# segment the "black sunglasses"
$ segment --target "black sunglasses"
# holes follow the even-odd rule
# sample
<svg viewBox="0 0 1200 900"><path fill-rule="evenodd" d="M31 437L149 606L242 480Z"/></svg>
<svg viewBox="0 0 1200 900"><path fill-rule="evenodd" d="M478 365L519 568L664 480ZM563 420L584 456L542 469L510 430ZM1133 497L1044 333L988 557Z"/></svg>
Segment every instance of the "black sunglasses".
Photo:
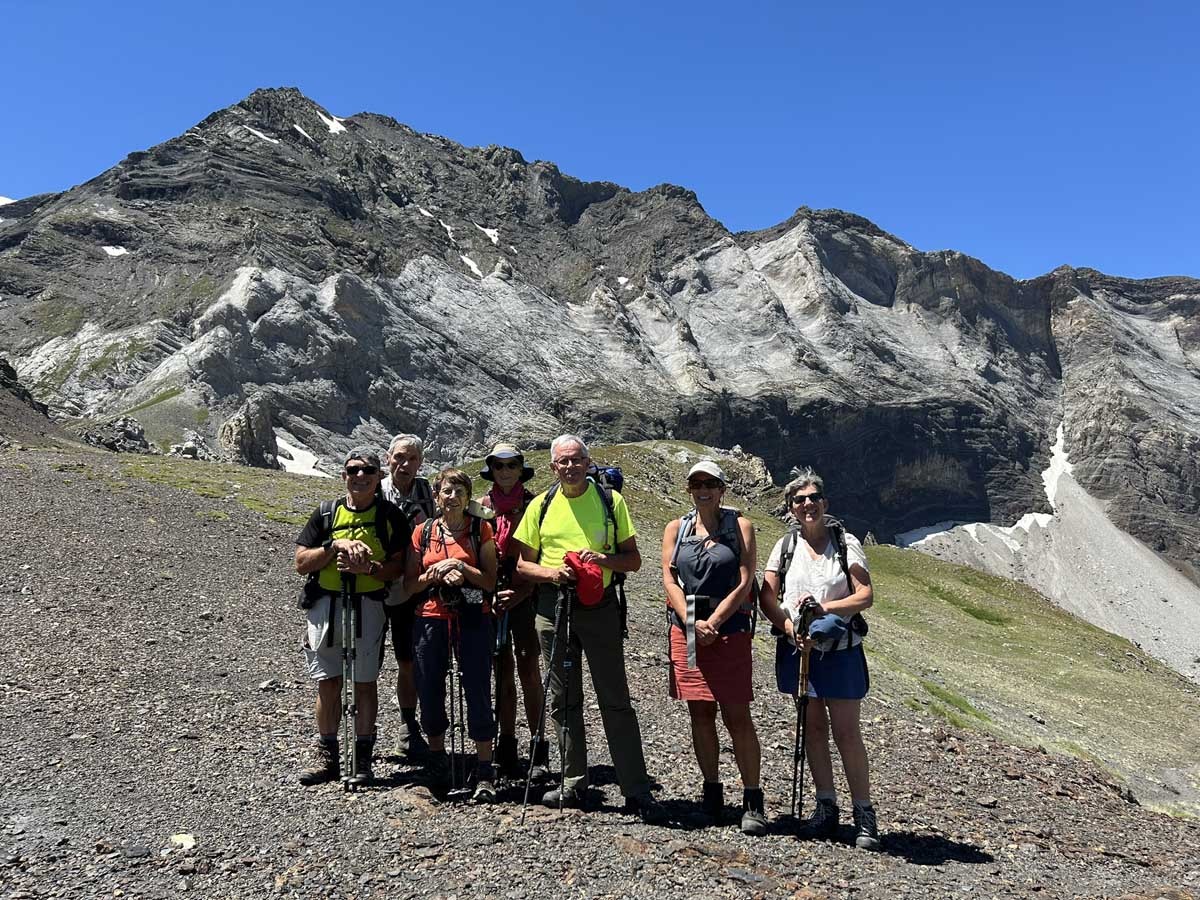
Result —
<svg viewBox="0 0 1200 900"><path fill-rule="evenodd" d="M519 469L523 468L523 461L519 459L506 460L494 460L491 465L492 469Z"/></svg>
<svg viewBox="0 0 1200 900"><path fill-rule="evenodd" d="M702 480L696 479L687 481L688 490L697 489L714 489L724 487L724 483L716 479L706 479Z"/></svg>
<svg viewBox="0 0 1200 900"><path fill-rule="evenodd" d="M344 469L344 473L349 476L370 475L377 474L379 470L377 466L349 466Z"/></svg>
<svg viewBox="0 0 1200 900"><path fill-rule="evenodd" d="M821 502L824 498L824 494L819 492L808 494L794 494L790 502L794 505L801 505L806 501L810 501L815 504Z"/></svg>

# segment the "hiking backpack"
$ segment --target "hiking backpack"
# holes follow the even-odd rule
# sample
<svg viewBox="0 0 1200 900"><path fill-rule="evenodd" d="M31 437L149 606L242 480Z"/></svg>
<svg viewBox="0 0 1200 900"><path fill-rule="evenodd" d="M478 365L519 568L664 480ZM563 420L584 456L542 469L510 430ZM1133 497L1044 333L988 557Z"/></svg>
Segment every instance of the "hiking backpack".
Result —
<svg viewBox="0 0 1200 900"><path fill-rule="evenodd" d="M623 477L619 467L597 467L593 465L589 470L598 473L596 478L590 473L587 478L588 483L595 487L613 529L613 551L617 553L618 529L613 504L613 491L618 489L617 484L623 485ZM610 585L615 589L618 599L620 628L623 639L628 637L628 607L624 586L627 573L613 571ZM545 494L539 512L538 523L539 531L552 501L561 486L559 482L555 482ZM539 561L542 554L539 547L538 556Z"/></svg>
<svg viewBox="0 0 1200 900"><path fill-rule="evenodd" d="M823 521L834 544L836 554L846 581L848 591L853 594L853 584L848 563L848 554L844 525L833 516L825 515ZM795 552L800 532L799 525L794 525L785 536L778 571L781 596L786 589L786 576ZM835 647L831 649L850 649L853 634L866 635L868 631L868 625L864 616L860 612L855 614L847 625L844 648Z"/></svg>
<svg viewBox="0 0 1200 900"><path fill-rule="evenodd" d="M395 539L387 520L386 507L390 506L398 509L404 515L403 511L377 493L375 503L375 516L372 524L379 539L385 560L390 557L396 548ZM334 500L324 500L320 502L321 529L318 536L322 538L322 542L334 539L334 531L333 520L336 509L340 506L345 506L345 498ZM310 609L323 592L319 585L320 569L307 574L298 599L298 606L302 609ZM391 582L385 580L384 584L390 586ZM406 521L410 521L406 515Z"/></svg>
<svg viewBox="0 0 1200 900"><path fill-rule="evenodd" d="M731 538L730 542L739 566L743 550L741 534L738 526L739 510L728 507L720 507L721 514L717 533L709 537L718 542L724 537ZM695 534L696 510L693 509L681 517L680 524L671 558L670 567L680 587L686 594L687 590L679 575L675 562L683 541ZM739 613L746 615L750 618L750 631L752 638L756 630L758 607L759 584L756 573L752 578L749 595L739 608ZM674 611L669 609L669 619L673 620L670 615Z"/></svg>
<svg viewBox="0 0 1200 900"><path fill-rule="evenodd" d="M482 544L481 535L481 520L478 516L470 515L468 531L476 566L481 565L480 554ZM443 519L441 515L428 519L422 524L420 542L420 565L424 566L424 556L430 547L433 525ZM466 590L479 591L480 599L477 604L470 601L465 601L470 605L482 607L483 603L489 598L491 592L469 585L464 581L464 585L458 586L458 592L465 594ZM444 605L453 611L458 606L446 594L447 589L443 587L437 589ZM435 589L429 588L417 597L426 596Z"/></svg>

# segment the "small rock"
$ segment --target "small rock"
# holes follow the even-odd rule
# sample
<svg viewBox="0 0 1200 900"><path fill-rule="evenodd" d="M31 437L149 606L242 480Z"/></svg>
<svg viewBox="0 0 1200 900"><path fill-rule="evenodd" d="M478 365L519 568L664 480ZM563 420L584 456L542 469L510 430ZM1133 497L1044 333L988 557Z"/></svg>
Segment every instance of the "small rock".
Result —
<svg viewBox="0 0 1200 900"><path fill-rule="evenodd" d="M995 808L1000 804L997 798L993 796L985 796L977 799L978 805L985 808Z"/></svg>

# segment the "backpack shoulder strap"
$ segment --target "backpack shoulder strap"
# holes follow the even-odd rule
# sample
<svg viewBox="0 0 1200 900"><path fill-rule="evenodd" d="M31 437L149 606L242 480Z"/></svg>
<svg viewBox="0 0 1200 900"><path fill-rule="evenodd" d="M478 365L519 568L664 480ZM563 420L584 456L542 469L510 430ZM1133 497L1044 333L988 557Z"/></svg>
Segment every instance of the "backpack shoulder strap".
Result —
<svg viewBox="0 0 1200 900"><path fill-rule="evenodd" d="M728 535L737 559L740 563L743 549L739 524L740 514L739 510L731 508L722 508L719 526L719 534Z"/></svg>
<svg viewBox="0 0 1200 900"><path fill-rule="evenodd" d="M613 489L611 486L592 480L592 483L596 488L606 512L607 516L613 527L613 550L615 551L619 541L618 528L615 516L613 496Z"/></svg>
<svg viewBox="0 0 1200 900"><path fill-rule="evenodd" d="M480 553L482 544L481 535L482 520L476 516L470 516L469 534L473 552L475 556L475 566L481 565Z"/></svg>
<svg viewBox="0 0 1200 900"><path fill-rule="evenodd" d="M853 585L851 580L848 562L848 552L845 534L845 527L840 521L827 515L825 523L833 540L836 553L848 587L852 590Z"/></svg>
<svg viewBox="0 0 1200 900"><path fill-rule="evenodd" d="M694 525L696 513L694 508L679 519L679 526L670 563L671 570L676 573L676 577L678 581L676 561L678 553L683 541L694 531Z"/></svg>
<svg viewBox="0 0 1200 900"><path fill-rule="evenodd" d="M794 554L797 542L798 532L798 528L791 528L785 536L783 544L778 572L781 592L786 586L786 576Z"/></svg>
<svg viewBox="0 0 1200 900"><path fill-rule="evenodd" d="M539 529L543 522L547 513L549 507L560 486L561 485L557 482L548 489L543 498L539 513L538 522Z"/></svg>
<svg viewBox="0 0 1200 900"><path fill-rule="evenodd" d="M428 550L430 545L432 529L436 519L431 517L426 519L422 526L420 545L423 564L423 557Z"/></svg>

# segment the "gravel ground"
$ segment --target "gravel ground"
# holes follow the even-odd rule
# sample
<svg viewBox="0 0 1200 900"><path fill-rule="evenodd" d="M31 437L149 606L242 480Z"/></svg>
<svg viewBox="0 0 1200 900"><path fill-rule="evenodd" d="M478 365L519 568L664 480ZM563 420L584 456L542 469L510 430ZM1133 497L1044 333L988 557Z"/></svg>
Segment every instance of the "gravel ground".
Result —
<svg viewBox="0 0 1200 900"><path fill-rule="evenodd" d="M740 835L732 805L725 826L698 828L694 819L699 784L682 705L668 701L660 605L647 600L631 610L630 679L659 796L680 822L650 827L622 813L594 707L589 708L598 811L565 813L532 807L520 826L520 790L512 785L494 806L436 802L420 783L418 771L385 756L376 763L379 785L352 795L332 785L301 789L294 778L311 738L313 688L302 676L291 552L297 528L268 521L238 505L161 486L122 481L117 457L85 452L13 451L0 456L0 475L9 512L0 544L0 607L12 653L2 678L0 888L9 898L119 896L455 897L626 896L966 897L1193 896L1200 893L1200 825L1154 814L1124 799L1121 788L1088 762L1005 745L985 735L933 726L913 713L869 700L863 711L883 835L883 852L866 854L844 841L797 841L781 818L789 799L792 707L772 691L768 666L760 664L756 705L772 833L759 840ZM728 800L741 799L729 746L722 761ZM385 707L379 738L385 752L397 715ZM652 574L638 577L649 597Z"/></svg>

